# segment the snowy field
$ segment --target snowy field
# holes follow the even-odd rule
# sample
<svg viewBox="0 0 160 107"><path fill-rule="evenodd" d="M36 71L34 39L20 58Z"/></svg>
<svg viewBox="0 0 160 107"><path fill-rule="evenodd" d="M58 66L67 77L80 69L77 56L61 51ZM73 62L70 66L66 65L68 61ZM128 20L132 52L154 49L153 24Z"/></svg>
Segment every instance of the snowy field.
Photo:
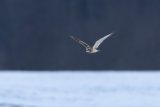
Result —
<svg viewBox="0 0 160 107"><path fill-rule="evenodd" d="M53 72L32 72L28 73L26 72L22 73L18 72L13 73L9 72L0 72L0 107L160 107L160 72L150 72L144 73L146 72L124 72L120 73L112 72L101 72L97 73L93 72L81 72L83 73L77 72L76 73L70 72L59 72L61 73L56 72L52 73Z"/></svg>

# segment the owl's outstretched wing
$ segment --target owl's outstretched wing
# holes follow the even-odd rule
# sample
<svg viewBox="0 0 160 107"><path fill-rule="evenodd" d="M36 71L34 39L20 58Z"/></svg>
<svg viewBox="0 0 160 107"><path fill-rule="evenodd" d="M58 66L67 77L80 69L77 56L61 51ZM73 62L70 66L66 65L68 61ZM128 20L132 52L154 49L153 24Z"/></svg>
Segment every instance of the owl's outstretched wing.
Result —
<svg viewBox="0 0 160 107"><path fill-rule="evenodd" d="M78 38L73 36L70 36L70 38L74 40L86 48L90 48L92 47Z"/></svg>
<svg viewBox="0 0 160 107"><path fill-rule="evenodd" d="M103 37L96 41L93 47L95 49L97 49L102 42L106 39L112 35L114 34L112 33L109 34Z"/></svg>

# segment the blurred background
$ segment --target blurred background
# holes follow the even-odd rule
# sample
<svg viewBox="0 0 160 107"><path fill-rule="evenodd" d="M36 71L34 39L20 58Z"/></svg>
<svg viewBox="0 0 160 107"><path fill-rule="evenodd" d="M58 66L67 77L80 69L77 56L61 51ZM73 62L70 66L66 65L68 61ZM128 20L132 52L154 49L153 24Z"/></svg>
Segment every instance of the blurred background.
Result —
<svg viewBox="0 0 160 107"><path fill-rule="evenodd" d="M1 0L0 3L0 69L3 70L159 70L160 68L160 19L160 0ZM85 53L85 48L84 48L69 38L70 34L79 38L92 45L93 45L96 40L112 32L115 32L115 34L103 42L103 43L100 47L101 52L94 54L89 54Z"/></svg>

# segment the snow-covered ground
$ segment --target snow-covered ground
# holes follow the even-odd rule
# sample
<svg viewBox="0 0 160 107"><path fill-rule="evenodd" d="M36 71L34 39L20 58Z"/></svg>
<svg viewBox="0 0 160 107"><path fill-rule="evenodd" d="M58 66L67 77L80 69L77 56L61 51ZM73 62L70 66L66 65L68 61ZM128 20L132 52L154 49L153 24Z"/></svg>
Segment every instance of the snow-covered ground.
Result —
<svg viewBox="0 0 160 107"><path fill-rule="evenodd" d="M27 72L22 73L20 72L0 72L0 107L160 107L160 72L123 72L119 73L115 72L75 72L77 73L69 72Z"/></svg>

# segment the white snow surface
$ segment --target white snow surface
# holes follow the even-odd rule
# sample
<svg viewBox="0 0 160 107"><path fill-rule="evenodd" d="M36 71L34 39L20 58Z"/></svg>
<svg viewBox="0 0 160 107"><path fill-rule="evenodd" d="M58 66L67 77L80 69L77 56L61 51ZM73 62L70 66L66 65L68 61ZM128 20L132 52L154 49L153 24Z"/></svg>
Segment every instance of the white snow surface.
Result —
<svg viewBox="0 0 160 107"><path fill-rule="evenodd" d="M129 72L88 72L36 72L7 72L3 71L5 72L0 72L0 107L160 107L160 72Z"/></svg>

